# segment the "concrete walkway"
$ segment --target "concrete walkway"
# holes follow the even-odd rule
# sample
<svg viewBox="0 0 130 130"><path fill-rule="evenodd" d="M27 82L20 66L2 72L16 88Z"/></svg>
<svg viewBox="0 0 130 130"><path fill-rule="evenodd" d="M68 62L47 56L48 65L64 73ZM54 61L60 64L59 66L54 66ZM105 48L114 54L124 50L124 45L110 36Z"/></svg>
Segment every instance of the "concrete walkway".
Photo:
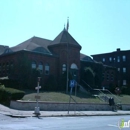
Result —
<svg viewBox="0 0 130 130"><path fill-rule="evenodd" d="M122 115L130 115L130 111L121 111L121 110L116 112L110 111L77 111L73 112L75 111L70 111L68 115L68 111L40 111L40 115L38 116L43 117L51 117L66 116L107 116ZM38 115L34 114L34 111L27 111L15 110L8 107L4 106L0 104L0 114L2 114L14 117L31 117L36 116Z"/></svg>

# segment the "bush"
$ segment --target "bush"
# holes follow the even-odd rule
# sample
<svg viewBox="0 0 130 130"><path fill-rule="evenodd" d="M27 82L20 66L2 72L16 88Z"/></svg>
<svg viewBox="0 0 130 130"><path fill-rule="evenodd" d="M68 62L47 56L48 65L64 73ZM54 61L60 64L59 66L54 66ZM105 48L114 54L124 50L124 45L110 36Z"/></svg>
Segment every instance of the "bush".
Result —
<svg viewBox="0 0 130 130"><path fill-rule="evenodd" d="M16 90L18 89L8 88L0 87L0 101L1 103L5 102L9 102L11 100L18 100L22 98L23 98L23 97L25 93L24 91Z"/></svg>
<svg viewBox="0 0 130 130"><path fill-rule="evenodd" d="M5 97L7 97L7 99L14 100L18 100L22 99L25 94L25 93L26 92L15 89L11 88L6 88L5 91Z"/></svg>
<svg viewBox="0 0 130 130"><path fill-rule="evenodd" d="M0 101L2 101L5 93L5 88L1 87L0 88Z"/></svg>

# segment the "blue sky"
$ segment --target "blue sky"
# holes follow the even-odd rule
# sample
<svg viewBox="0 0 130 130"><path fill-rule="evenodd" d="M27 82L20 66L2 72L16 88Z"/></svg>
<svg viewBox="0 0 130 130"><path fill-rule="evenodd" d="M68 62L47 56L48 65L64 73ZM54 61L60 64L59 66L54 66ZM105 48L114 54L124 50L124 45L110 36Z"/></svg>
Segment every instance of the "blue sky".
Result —
<svg viewBox="0 0 130 130"><path fill-rule="evenodd" d="M32 36L36 36L52 40L62 31L67 21L67 17L69 17L69 32L77 41L82 47L81 53L88 55L96 54L115 51L117 48L121 48L122 50L126 50L130 49L130 0L0 0L0 45L7 45L11 47L16 45L32 37Z"/></svg>

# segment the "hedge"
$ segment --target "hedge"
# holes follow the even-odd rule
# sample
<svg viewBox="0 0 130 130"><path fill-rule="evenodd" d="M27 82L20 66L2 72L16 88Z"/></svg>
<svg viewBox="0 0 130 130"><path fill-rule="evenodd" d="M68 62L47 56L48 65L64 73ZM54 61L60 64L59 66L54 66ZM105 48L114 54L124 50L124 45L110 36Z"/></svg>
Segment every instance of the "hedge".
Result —
<svg viewBox="0 0 130 130"><path fill-rule="evenodd" d="M18 100L22 99L25 94L25 93L26 92L15 89L11 88L4 88L0 87L0 101L4 102L2 101L13 100Z"/></svg>

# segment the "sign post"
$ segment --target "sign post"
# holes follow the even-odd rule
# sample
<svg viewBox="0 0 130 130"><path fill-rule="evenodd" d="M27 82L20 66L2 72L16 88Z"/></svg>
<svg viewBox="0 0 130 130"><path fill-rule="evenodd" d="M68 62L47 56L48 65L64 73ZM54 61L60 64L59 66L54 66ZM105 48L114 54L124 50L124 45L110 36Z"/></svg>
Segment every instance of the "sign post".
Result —
<svg viewBox="0 0 130 130"><path fill-rule="evenodd" d="M41 86L39 86L40 81L40 77L38 77L38 81L37 86L35 89L37 90L37 95L35 96L36 102L35 112L34 113L38 115L40 115L40 108L38 102L38 100L40 99L39 92L39 88L40 90Z"/></svg>
<svg viewBox="0 0 130 130"><path fill-rule="evenodd" d="M72 98L74 102L77 103L71 95L72 95L73 88L76 86L77 82L74 80L70 80L70 95L69 102L68 113L69 115L70 103Z"/></svg>

